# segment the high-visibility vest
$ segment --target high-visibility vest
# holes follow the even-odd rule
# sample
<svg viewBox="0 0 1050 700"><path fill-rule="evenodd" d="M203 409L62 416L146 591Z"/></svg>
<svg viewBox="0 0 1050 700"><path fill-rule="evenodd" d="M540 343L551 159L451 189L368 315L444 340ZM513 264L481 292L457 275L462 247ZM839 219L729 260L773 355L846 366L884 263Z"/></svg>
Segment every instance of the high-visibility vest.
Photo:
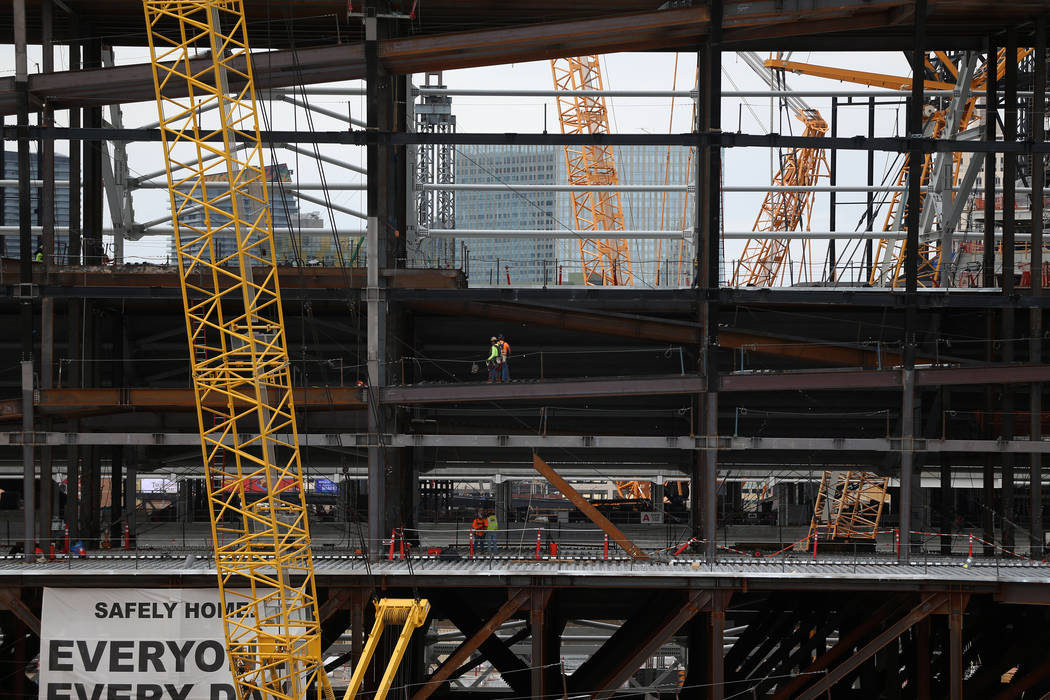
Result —
<svg viewBox="0 0 1050 700"><path fill-rule="evenodd" d="M487 529L490 531L494 531L498 529L498 522L497 518L495 514L488 516L487 521Z"/></svg>
<svg viewBox="0 0 1050 700"><path fill-rule="evenodd" d="M499 341L500 351L503 357L508 357L511 353L509 344L505 341Z"/></svg>

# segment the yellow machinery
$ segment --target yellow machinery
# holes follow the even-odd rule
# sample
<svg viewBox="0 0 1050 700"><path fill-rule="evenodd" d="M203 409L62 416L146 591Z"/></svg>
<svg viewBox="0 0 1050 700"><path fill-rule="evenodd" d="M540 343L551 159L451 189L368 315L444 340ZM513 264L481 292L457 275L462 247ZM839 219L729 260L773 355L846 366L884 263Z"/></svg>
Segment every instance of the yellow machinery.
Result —
<svg viewBox="0 0 1050 700"><path fill-rule="evenodd" d="M289 366L249 48L241 0L143 0L162 136L205 469L216 566L223 609L227 651L238 700L258 695L276 700L299 700L309 693L333 697L321 658L319 618ZM413 600L412 605L386 604L387 610L411 609L413 621L426 617L427 603ZM190 211L200 211L199 224L188 224ZM263 493L253 493L256 483L266 485Z"/></svg>
<svg viewBox="0 0 1050 700"><path fill-rule="evenodd" d="M386 670L373 697L376 700L383 700L389 690L400 662L404 655L413 632L425 623L430 607L428 601L415 599L382 599L375 602L376 612L374 625L344 696L344 700L353 700L361 686L365 672L382 636L385 626L402 625L401 632Z"/></svg>
<svg viewBox="0 0 1050 700"><path fill-rule="evenodd" d="M882 477L870 472L858 471L824 471L816 500L807 541L812 544L813 538L818 537L822 541L858 539L874 540L877 536L882 510L887 499L888 477Z"/></svg>
<svg viewBox="0 0 1050 700"><path fill-rule="evenodd" d="M630 286L635 284L629 247L625 239L599 237L579 239L583 277L585 285ZM572 193L574 219L577 230L614 233L625 229L620 192L606 191L577 191ZM618 185L619 181L612 147L605 145L564 146L569 185ZM610 124L604 96L594 95L564 94L556 98L562 133L571 134L610 133ZM603 84L598 55L552 59L551 64L555 90L568 93L580 91L601 91Z"/></svg>

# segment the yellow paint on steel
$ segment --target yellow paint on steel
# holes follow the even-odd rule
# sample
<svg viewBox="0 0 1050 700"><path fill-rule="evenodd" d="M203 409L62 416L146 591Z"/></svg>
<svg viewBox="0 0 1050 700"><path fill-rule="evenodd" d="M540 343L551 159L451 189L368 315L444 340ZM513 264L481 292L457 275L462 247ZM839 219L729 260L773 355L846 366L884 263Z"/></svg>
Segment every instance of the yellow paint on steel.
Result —
<svg viewBox="0 0 1050 700"><path fill-rule="evenodd" d="M320 630L309 533L280 294L278 287L267 186L242 0L143 0L173 217L175 240L207 483L218 583L223 605L227 649L238 700L246 700L254 694L273 699L300 700L312 686L319 697L329 684L320 659ZM204 70L192 67L191 59L209 55L213 60Z"/></svg>
<svg viewBox="0 0 1050 700"><path fill-rule="evenodd" d="M584 285L629 286L635 284L629 245L625 239L615 237L615 232L625 230L620 192L572 192L573 212L577 230L594 231L596 236L579 240ZM619 183L613 148L607 145L565 145L564 150L569 185L615 185ZM584 96L566 94L557 96L556 100L562 134L589 134L610 133L610 122L604 96ZM551 59L552 72L555 90L565 92L587 90L602 91L603 84L598 55ZM611 234L609 238L598 238L597 233L605 231Z"/></svg>

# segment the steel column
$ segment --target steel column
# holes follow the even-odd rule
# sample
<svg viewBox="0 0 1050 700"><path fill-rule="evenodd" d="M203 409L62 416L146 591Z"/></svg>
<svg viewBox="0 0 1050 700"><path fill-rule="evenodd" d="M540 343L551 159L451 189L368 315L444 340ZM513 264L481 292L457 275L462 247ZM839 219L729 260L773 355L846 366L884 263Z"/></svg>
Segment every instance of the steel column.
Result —
<svg viewBox="0 0 1050 700"><path fill-rule="evenodd" d="M949 634L948 643L950 700L963 700L963 678L964 671L962 651L962 633L963 615L969 595L952 591L949 595Z"/></svg>
<svg viewBox="0 0 1050 700"><path fill-rule="evenodd" d="M915 416L914 403L915 399L914 380L914 369L905 368L903 372L902 407L901 412L901 441L899 491L900 495L898 508L900 545L897 559L902 563L907 563L910 556L912 517L914 450L913 442L914 438Z"/></svg>
<svg viewBox="0 0 1050 700"><path fill-rule="evenodd" d="M987 287L996 287L995 274L995 192L996 153L990 151L985 154L984 179L984 234L982 264L982 286ZM985 140L991 142L996 140L997 132L996 128L998 103L997 88L997 48L993 36L989 34L985 72L986 76L985 95Z"/></svg>
<svg viewBox="0 0 1050 700"><path fill-rule="evenodd" d="M717 435L718 401L718 372L717 359L718 337L718 316L717 291L720 286L721 266L721 148L705 141L700 148L697 177L698 201L697 281L699 322L701 327L700 364L699 370L705 385L705 391L698 398L698 418L703 421L704 431L709 436ZM711 134L721 132L721 28L723 17L723 0L712 0L709 4L710 26L706 42L699 53L702 64L699 87L702 91L699 108L703 126L702 133ZM712 561L717 558L717 479L718 463L717 450L708 448L698 452L699 490L694 480L691 499L702 497L701 515L703 524L700 534L703 540L705 556Z"/></svg>
<svg viewBox="0 0 1050 700"><path fill-rule="evenodd" d="M366 148L368 177L367 202L367 284L366 291L367 313L367 361L369 405L368 414L368 431L373 437L368 448L368 554L373 558L381 557L380 544L387 534L385 529L387 452L379 443L379 437L384 431L384 416L378 400L378 392L385 383L386 337L386 305L380 270L387 265L385 237L380 234L380 221L384 220L381 208L385 193L384 176L390 164L384 162L382 150L378 143L372 143ZM380 130L380 112L381 88L390 86L387 78L380 84L381 66L378 57L378 34L377 3L371 0L365 6L366 115L368 132Z"/></svg>
<svg viewBox="0 0 1050 700"><path fill-rule="evenodd" d="M1014 292L1016 214L1015 209L1016 196L1017 154L1005 153L1003 157L1003 212L1001 253L1002 259L1002 274L1001 287L1003 296L1010 297ZM1011 27L1007 31L1006 45L1004 107L1004 142L1016 142L1018 129L1018 88L1017 36L1015 28ZM1003 546L1012 550L1015 542L1014 474L1015 458L1012 454L1003 456L1001 461L1002 535ZM1001 310L1001 358L1004 363L1014 362L1015 326L1015 309L1011 306L1007 306ZM1014 431L1014 415L1015 401L1013 384L1004 384L1001 389L1000 416L1000 437L1005 440L1012 439Z"/></svg>
<svg viewBox="0 0 1050 700"><path fill-rule="evenodd" d="M71 138L68 145L69 151L69 200L68 215L69 229L67 243L66 264L75 265L80 263L82 248L81 211L81 141ZM77 14L73 13L69 18L72 35L69 40L68 57L70 71L78 71L81 67L81 48L78 40L78 25ZM81 125L81 109L71 108L68 115L70 129L78 129Z"/></svg>
<svg viewBox="0 0 1050 700"><path fill-rule="evenodd" d="M1042 153L1032 153L1031 209L1030 280L1032 297L1043 296L1043 204L1046 162ZM1034 51L1034 84L1031 121L1033 142L1045 141L1047 57L1046 45L1047 19L1041 15L1036 26L1036 43ZM1031 557L1039 560L1044 556L1045 536L1042 514L1042 455L1033 453L1030 457L1030 537ZM1029 349L1029 362L1038 363L1042 361L1043 327L1043 311L1034 307L1030 310ZM1041 440L1042 384L1037 382L1029 386L1030 440Z"/></svg>

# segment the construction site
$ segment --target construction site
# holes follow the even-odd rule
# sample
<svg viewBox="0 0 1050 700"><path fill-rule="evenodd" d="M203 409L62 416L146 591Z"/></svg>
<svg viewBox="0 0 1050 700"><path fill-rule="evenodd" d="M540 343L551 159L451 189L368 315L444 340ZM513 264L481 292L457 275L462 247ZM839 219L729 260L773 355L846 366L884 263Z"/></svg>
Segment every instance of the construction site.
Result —
<svg viewBox="0 0 1050 700"><path fill-rule="evenodd" d="M1050 549L1046 531L1047 331L1047 47L1049 0L14 0L0 3L0 314L9 337L0 340L0 698L55 700L548 700L578 698L993 700L1050 698Z"/></svg>

